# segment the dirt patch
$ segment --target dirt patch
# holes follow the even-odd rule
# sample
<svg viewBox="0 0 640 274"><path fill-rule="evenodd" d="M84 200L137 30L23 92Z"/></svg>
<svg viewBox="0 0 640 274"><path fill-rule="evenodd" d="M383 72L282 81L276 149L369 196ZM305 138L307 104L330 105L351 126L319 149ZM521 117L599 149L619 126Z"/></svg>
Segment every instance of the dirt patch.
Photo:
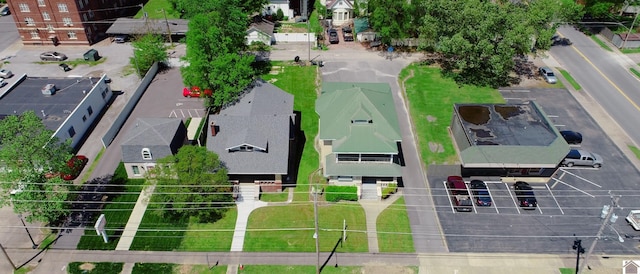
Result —
<svg viewBox="0 0 640 274"><path fill-rule="evenodd" d="M81 270L89 272L93 270L95 267L95 265L91 263L85 263L79 266L80 271Z"/></svg>
<svg viewBox="0 0 640 274"><path fill-rule="evenodd" d="M192 265L181 265L176 269L178 273L183 274L188 274L193 273L192 270Z"/></svg>
<svg viewBox="0 0 640 274"><path fill-rule="evenodd" d="M401 266L375 265L377 266L364 266L362 269L362 273L365 274L386 274L390 273L399 274L412 274L417 273L412 268Z"/></svg>
<svg viewBox="0 0 640 274"><path fill-rule="evenodd" d="M436 117L429 115L428 114L426 118L428 122L434 122L438 119Z"/></svg>
<svg viewBox="0 0 640 274"><path fill-rule="evenodd" d="M429 147L431 152L438 153L443 153L444 151L443 145L438 143L430 142L429 143Z"/></svg>

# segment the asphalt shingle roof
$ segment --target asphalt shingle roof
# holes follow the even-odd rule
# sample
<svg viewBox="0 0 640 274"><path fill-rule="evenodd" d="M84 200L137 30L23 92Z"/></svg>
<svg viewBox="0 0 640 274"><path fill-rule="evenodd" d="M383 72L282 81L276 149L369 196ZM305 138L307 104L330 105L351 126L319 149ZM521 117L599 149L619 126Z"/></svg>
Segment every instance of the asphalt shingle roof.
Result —
<svg viewBox="0 0 640 274"><path fill-rule="evenodd" d="M175 118L137 118L136 123L129 128L125 136L125 139L122 144L122 160L127 163L150 162L154 162L158 159L163 158L167 156L172 155L171 144L177 133L184 132L180 130L181 124L184 128L181 119ZM141 154L142 148L149 148L152 153L152 160L143 160Z"/></svg>

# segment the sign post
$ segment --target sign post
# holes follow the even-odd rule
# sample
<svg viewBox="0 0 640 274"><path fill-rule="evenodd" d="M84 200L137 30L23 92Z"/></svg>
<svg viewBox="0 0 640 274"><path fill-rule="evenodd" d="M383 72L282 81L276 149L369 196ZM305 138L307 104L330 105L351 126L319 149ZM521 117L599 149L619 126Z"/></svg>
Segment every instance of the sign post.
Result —
<svg viewBox="0 0 640 274"><path fill-rule="evenodd" d="M108 235L107 235L105 230L106 222L105 215L103 214L101 214L95 224L94 227L96 230L98 236L102 236L105 243L108 243Z"/></svg>

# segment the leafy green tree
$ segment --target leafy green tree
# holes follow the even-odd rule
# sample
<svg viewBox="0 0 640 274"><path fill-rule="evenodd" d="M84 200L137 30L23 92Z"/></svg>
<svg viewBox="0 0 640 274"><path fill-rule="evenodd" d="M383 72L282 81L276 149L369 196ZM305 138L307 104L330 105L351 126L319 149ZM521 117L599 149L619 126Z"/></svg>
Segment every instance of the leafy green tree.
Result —
<svg viewBox="0 0 640 274"><path fill-rule="evenodd" d="M284 12L279 8L276 13L276 21L282 21L284 18Z"/></svg>
<svg viewBox="0 0 640 274"><path fill-rule="evenodd" d="M368 0L368 7L371 12L369 18L369 22L372 28L376 30L380 35L383 43L390 43L394 39L399 39L411 37L412 30L416 30L415 25L412 25L413 19L413 11L415 3L409 3L408 1L386 0Z"/></svg>
<svg viewBox="0 0 640 274"><path fill-rule="evenodd" d="M163 209L157 212L163 216L178 219L185 217L195 217L200 222L213 222L221 218L233 203L231 184L228 181L226 169L216 154L203 147L195 146L182 146L176 155L171 155L159 160L151 175L157 183L154 194L151 199L153 205Z"/></svg>
<svg viewBox="0 0 640 274"><path fill-rule="evenodd" d="M182 15L182 18L190 19L199 14L206 14L213 11L219 10L222 8L238 8L246 14L252 14L261 11L265 5L270 2L267 0L170 0L171 4L173 5L175 10L179 11Z"/></svg>
<svg viewBox="0 0 640 274"><path fill-rule="evenodd" d="M134 54L130 59L130 63L140 77L143 77L155 62L163 62L167 61L166 47L162 36L157 34L149 33L136 38L132 43Z"/></svg>
<svg viewBox="0 0 640 274"><path fill-rule="evenodd" d="M187 41L187 49L185 58L189 65L181 69L184 82L187 86L198 86L205 89L213 89L213 95L205 101L207 106L220 107L235 100L240 93L254 80L255 72L251 66L254 59L253 55L241 53L246 49L245 40L247 21L242 19L247 17L239 8L231 8L220 11L214 11L208 14L198 15L192 18L189 23L189 30L186 35Z"/></svg>
<svg viewBox="0 0 640 274"><path fill-rule="evenodd" d="M421 6L416 10L425 11L420 28L420 48L438 53L443 73L453 77L458 83L497 87L510 84L512 79L510 75L515 66L514 57L528 54L533 48L548 49L551 45L549 40L555 31L558 22L565 22L573 19L580 14L580 7L569 0L544 0L530 1L529 5L517 4L507 1L500 3L478 0L457 1L439 0L423 1Z"/></svg>
<svg viewBox="0 0 640 274"><path fill-rule="evenodd" d="M66 162L71 158L71 149L69 140L62 142L53 136L54 131L47 129L40 118L32 110L18 115L9 116L0 121L0 162L2 166L0 170L0 205L14 204L14 212L27 215L27 219L48 222L52 221L61 215L67 212L68 204L64 203L68 194L67 184L56 176L52 179L46 180L45 173L69 172ZM18 192L13 198L10 193L14 191Z"/></svg>

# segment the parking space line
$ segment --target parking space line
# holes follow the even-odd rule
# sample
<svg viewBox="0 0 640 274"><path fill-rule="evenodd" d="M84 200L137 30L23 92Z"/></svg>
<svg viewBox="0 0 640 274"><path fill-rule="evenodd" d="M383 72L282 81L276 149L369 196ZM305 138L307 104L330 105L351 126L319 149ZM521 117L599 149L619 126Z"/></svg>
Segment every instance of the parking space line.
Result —
<svg viewBox="0 0 640 274"><path fill-rule="evenodd" d="M584 194L589 196L593 198L595 198L595 196L588 193L582 190L568 184L555 178L550 178L552 179L559 183L560 183L576 190L583 193Z"/></svg>
<svg viewBox="0 0 640 274"><path fill-rule="evenodd" d="M589 183L600 188L602 188L603 187L587 179L575 174L568 171L564 168L561 168L564 172L569 174L588 183Z"/></svg>
<svg viewBox="0 0 640 274"><path fill-rule="evenodd" d="M491 195L491 191L490 191L488 186L487 185L487 189L486 189L489 194L490 198L491 198L493 206L498 214L500 213L494 199L492 193Z"/></svg>
<svg viewBox="0 0 640 274"><path fill-rule="evenodd" d="M175 110L172 110L170 113L169 118L171 118L176 117L177 119L177 112L176 114Z"/></svg>
<svg viewBox="0 0 640 274"><path fill-rule="evenodd" d="M518 212L518 214L522 214L521 213L519 209L519 206L511 193L511 189L507 183L504 183L508 191L509 195L514 203L515 206Z"/></svg>
<svg viewBox="0 0 640 274"><path fill-rule="evenodd" d="M564 211L563 210L559 204L556 198L553 194L551 190L548 185L545 185L547 189L556 203L562 214L563 215L564 215Z"/></svg>
<svg viewBox="0 0 640 274"><path fill-rule="evenodd" d="M536 207L539 211L541 215L542 214L543 214L542 210L539 204L537 204Z"/></svg>
<svg viewBox="0 0 640 274"><path fill-rule="evenodd" d="M455 209L452 203L452 200L450 196L451 195L446 183L446 181L443 181L443 185L446 191L448 200L451 207L453 213L456 213Z"/></svg>
<svg viewBox="0 0 640 274"><path fill-rule="evenodd" d="M475 202L476 198L474 194L472 192L469 185L471 183L466 181L465 182L465 186L467 189L468 194L471 201L474 212L475 213L477 214L478 213L476 208L476 204Z"/></svg>

